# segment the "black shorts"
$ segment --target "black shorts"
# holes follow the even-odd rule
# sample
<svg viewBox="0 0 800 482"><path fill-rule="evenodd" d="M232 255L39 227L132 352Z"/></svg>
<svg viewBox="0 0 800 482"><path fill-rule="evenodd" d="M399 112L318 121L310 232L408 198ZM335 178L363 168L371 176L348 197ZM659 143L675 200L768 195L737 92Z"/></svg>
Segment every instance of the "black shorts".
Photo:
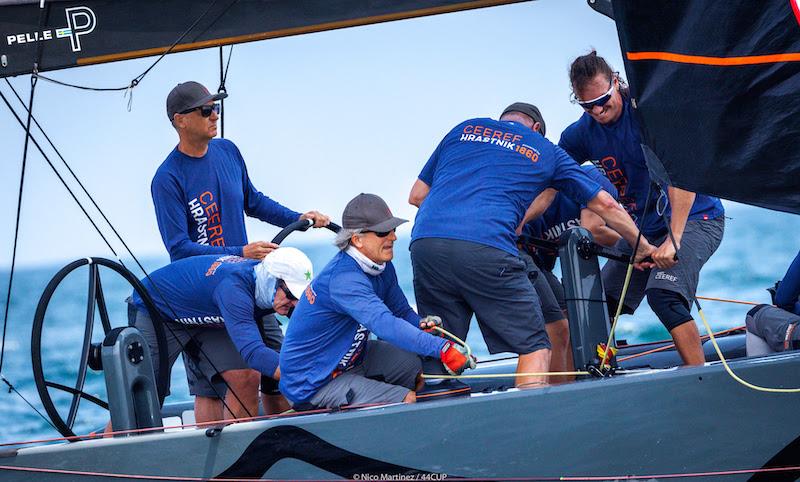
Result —
<svg viewBox="0 0 800 482"><path fill-rule="evenodd" d="M437 238L423 238L413 242L410 249L414 276L414 287L419 315L436 315L441 316L446 329L462 339L466 338L472 315L475 314L489 352L493 354L503 352L526 354L551 347L544 328L544 321L538 296L527 276L525 262L517 256L495 248L466 241Z"/></svg>
<svg viewBox="0 0 800 482"><path fill-rule="evenodd" d="M633 313L644 297L647 290L656 288L679 293L689 306L694 300L699 279L700 270L719 246L724 232L724 216L711 220L693 220L687 221L678 254L679 260L672 268L665 270L655 268L643 271L633 270L624 302L625 313ZM602 281L608 299L619 300L627 271L627 264L616 261L609 260L602 270ZM628 254L632 251L626 241L620 239L615 248ZM666 235L657 239L649 240L654 246L658 246L666 239Z"/></svg>
<svg viewBox="0 0 800 482"><path fill-rule="evenodd" d="M550 278L535 264L531 256L521 250L520 257L526 264L526 273L528 278L534 287L541 303L541 309L545 323L552 323L566 318L565 313L566 309L564 299L563 288L560 289L561 297L560 301L553 289L553 280L560 288L560 284L553 274L549 272ZM564 306L562 309L562 302Z"/></svg>

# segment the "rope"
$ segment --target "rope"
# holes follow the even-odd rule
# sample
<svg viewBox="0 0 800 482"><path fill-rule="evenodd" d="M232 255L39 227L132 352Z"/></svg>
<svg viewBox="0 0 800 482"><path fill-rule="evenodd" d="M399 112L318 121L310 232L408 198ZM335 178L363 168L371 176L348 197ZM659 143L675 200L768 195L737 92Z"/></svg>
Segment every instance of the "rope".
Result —
<svg viewBox="0 0 800 482"><path fill-rule="evenodd" d="M800 388L772 388L759 386L746 381L735 374L728 364L719 346L708 322L705 317L702 309L698 301L694 300L701 319L709 335L716 352L726 371L733 379L748 388L758 391L773 393L800 393Z"/></svg>
<svg viewBox="0 0 800 482"><path fill-rule="evenodd" d="M675 347L675 343L670 343L670 344L646 351L625 357L619 358L618 362L622 362L655 353L668 350ZM746 328L744 325L728 329L715 333L716 336L724 335L733 332L743 330ZM709 335L701 335L701 341L709 340ZM670 340L664 340L663 342L667 342ZM658 341L653 343L659 343Z"/></svg>
<svg viewBox="0 0 800 482"><path fill-rule="evenodd" d="M696 296L697 299L701 299L707 301L714 301L730 303L749 305L756 306L764 303L758 303L747 301L743 301L731 299L717 298L712 297Z"/></svg>
<svg viewBox="0 0 800 482"><path fill-rule="evenodd" d="M4 376L0 374L0 378L8 387L8 393L14 392L32 409L47 423L54 429L57 430L51 421L43 414L13 386L11 382Z"/></svg>

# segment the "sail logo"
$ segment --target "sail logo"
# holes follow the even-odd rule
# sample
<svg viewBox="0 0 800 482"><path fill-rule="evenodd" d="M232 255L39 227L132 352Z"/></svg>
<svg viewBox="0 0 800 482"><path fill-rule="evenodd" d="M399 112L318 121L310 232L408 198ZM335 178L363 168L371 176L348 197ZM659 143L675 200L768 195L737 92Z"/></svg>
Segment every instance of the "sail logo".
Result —
<svg viewBox="0 0 800 482"><path fill-rule="evenodd" d="M799 25L800 25L800 0L790 0L790 4L794 13L796 19Z"/></svg>
<svg viewBox="0 0 800 482"><path fill-rule="evenodd" d="M6 40L8 46L25 44L57 39L70 38L72 52L78 52L82 50L81 41L81 37L90 34L95 30L96 24L96 17L94 13L90 8L83 6L65 8L66 21L67 23L65 27L38 31L7 35Z"/></svg>

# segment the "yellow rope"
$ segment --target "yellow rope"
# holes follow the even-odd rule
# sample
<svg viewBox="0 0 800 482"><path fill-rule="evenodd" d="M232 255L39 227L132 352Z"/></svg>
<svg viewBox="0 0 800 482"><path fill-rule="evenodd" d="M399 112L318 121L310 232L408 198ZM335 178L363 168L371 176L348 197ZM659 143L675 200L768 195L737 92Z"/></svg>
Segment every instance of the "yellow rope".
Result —
<svg viewBox="0 0 800 482"><path fill-rule="evenodd" d="M723 355L709 324L706 319L702 310L698 304L698 312L703 323L708 333L719 358L728 374L736 381L748 388L759 391L773 393L800 393L800 388L777 388L763 387L747 382L741 378L732 371Z"/></svg>
<svg viewBox="0 0 800 482"><path fill-rule="evenodd" d="M625 279L613 322L610 330L609 335L604 352L600 365L601 370L606 364L608 353L610 352L611 344L619 318L623 309L625 297L629 286L633 268L633 262L631 261L628 265Z"/></svg>
<svg viewBox="0 0 800 482"><path fill-rule="evenodd" d="M698 299L710 301L714 301L730 303L749 305L754 305L752 306L758 305L764 303L758 303L747 301L738 300L721 298L710 297L700 296L699 295L695 297Z"/></svg>

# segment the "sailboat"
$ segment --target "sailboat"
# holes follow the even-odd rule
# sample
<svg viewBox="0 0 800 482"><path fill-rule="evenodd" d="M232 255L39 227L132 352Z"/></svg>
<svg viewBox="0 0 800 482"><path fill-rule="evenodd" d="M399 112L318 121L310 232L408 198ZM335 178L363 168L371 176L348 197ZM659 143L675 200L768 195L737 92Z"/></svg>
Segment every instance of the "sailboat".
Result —
<svg viewBox="0 0 800 482"><path fill-rule="evenodd" d="M110 400L92 400L78 388L40 381L43 403L51 389L66 390L76 400L107 404L118 433L113 437L69 436L74 413L47 412L51 419L61 421L64 440L47 445L20 444L0 451L0 480L91 480L99 477L155 480L350 479L435 480L462 478L485 480L576 480L697 478L703 480L796 480L800 475L800 425L794 421L800 397L800 351L749 358L743 355L743 334L734 332L709 344L705 366L679 368L675 357L642 356L608 369L596 360L596 346L607 338L610 328L599 271L598 256L614 256L594 245L588 232L576 228L559 243L575 362L592 373L573 382L534 390L515 390L510 378L472 378L458 384L445 380L432 383L420 403L362 406L260 417L227 425L163 427L166 415L182 416L184 407L160 407L153 388L130 383L129 374L146 376L148 359L142 356L135 329L111 329L100 349ZM654 177L682 188L783 211L800 213L800 195L795 187L800 154L791 148L800 126L788 120L799 111L800 10L796 0L708 2L588 0L591 7L616 21L632 93L645 130L647 158ZM0 76L18 75L168 53L511 3L503 0L426 0L314 2L310 0L162 2L104 1L99 0L44 2L0 0ZM136 287L136 277L116 262L90 257L67 266L54 279L52 288L71 270L86 264L114 269ZM483 363L473 373L487 375L513 372L515 359ZM90 278L90 309L105 303L98 277ZM85 372L95 349L86 342L79 372ZM618 356L640 354L652 347L621 347ZM279 237L308 227L301 223L288 227ZM742 179L758 179L757 187Z"/></svg>

